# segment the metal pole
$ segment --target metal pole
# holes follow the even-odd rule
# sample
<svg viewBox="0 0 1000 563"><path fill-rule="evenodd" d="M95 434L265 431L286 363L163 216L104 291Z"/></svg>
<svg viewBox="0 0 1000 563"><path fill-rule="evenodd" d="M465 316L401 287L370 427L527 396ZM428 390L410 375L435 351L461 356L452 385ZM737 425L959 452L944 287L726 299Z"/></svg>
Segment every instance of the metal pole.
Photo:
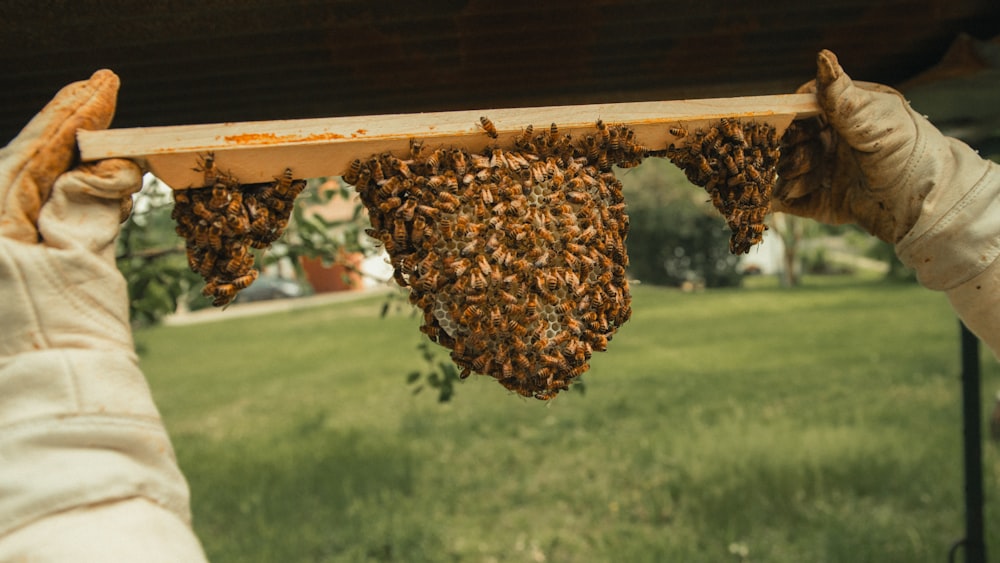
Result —
<svg viewBox="0 0 1000 563"><path fill-rule="evenodd" d="M964 456L966 517L966 537L952 546L948 561L952 561L958 547L963 545L966 555L966 563L986 563L986 550L984 538L984 500L983 487L980 382L979 341L964 324L960 322L963 412Z"/></svg>

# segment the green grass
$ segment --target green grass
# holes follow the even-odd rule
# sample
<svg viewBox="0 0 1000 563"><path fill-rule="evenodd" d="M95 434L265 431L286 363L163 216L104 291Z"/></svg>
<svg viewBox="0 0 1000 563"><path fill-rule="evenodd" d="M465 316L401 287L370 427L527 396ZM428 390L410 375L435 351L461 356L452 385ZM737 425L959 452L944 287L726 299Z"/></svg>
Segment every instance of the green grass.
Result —
<svg viewBox="0 0 1000 563"><path fill-rule="evenodd" d="M433 393L412 394L404 376L418 361L418 318L403 314L379 319L379 298L300 311L186 327L162 327L139 332L143 363L192 489L196 530L213 562L374 561L681 561L940 562L964 531L957 324L943 296L923 289L848 278L808 279L806 287L783 291L764 278L745 290L719 290L690 294L647 286L633 287L633 317L585 375L586 393L567 392L548 404L514 396L488 378L470 377L450 404L438 404ZM994 553L1000 550L1000 454L988 443L985 450L988 542ZM984 404L991 410L993 392L1000 384L996 360L984 353Z"/></svg>

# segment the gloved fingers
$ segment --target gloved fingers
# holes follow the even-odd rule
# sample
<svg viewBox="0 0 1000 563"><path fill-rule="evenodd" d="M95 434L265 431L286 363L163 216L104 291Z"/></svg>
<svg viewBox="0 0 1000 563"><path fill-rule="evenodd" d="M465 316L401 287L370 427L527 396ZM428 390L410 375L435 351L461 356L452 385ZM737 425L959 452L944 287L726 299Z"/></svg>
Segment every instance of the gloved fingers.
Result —
<svg viewBox="0 0 1000 563"><path fill-rule="evenodd" d="M782 180L791 181L806 175L819 167L821 163L823 141L821 137L824 125L816 118L794 122L790 125L781 139L780 157L777 166L777 173ZM796 197L802 194L788 193L789 196Z"/></svg>
<svg viewBox="0 0 1000 563"><path fill-rule="evenodd" d="M76 157L76 130L81 129L93 130L107 128L113 117L120 80L111 70L99 70L89 79L66 86L29 122L16 138L0 151L0 235L24 242L35 243L38 239L36 225L42 205L48 198L55 180L72 165Z"/></svg>
<svg viewBox="0 0 1000 563"><path fill-rule="evenodd" d="M860 153L859 157L863 159L869 154L880 153L879 158L885 158L906 148L910 144L915 132L915 125L907 108L905 100L899 92L886 86L873 83L855 82L846 74L833 53L824 49L817 57L817 99L831 125L850 146Z"/></svg>
<svg viewBox="0 0 1000 563"><path fill-rule="evenodd" d="M94 253L111 252L113 243L118 233L121 220L123 201L142 188L142 171L136 163L123 159L109 159L90 163L85 163L59 177L56 181L48 202L42 207L38 222L39 235L44 245L62 249L82 247Z"/></svg>
<svg viewBox="0 0 1000 563"><path fill-rule="evenodd" d="M132 196L131 195L121 198L120 202L119 211L119 223L125 223L131 214L134 206L134 202Z"/></svg>

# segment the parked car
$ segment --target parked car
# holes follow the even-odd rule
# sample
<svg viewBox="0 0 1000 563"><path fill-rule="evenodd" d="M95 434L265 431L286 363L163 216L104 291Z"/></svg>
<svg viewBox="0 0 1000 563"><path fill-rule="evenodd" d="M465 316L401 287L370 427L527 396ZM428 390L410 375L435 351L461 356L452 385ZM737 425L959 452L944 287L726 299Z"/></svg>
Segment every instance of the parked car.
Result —
<svg viewBox="0 0 1000 563"><path fill-rule="evenodd" d="M273 275L261 275L253 284L239 292L235 301L241 303L278 299L294 298L304 296L306 292L302 285L297 282Z"/></svg>

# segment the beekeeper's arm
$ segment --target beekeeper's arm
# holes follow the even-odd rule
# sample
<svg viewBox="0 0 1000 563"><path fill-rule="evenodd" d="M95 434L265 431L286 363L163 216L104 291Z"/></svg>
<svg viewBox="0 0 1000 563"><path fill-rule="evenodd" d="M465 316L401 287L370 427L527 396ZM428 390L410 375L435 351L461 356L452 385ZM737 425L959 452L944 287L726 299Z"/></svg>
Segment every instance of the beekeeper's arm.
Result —
<svg viewBox="0 0 1000 563"><path fill-rule="evenodd" d="M819 53L817 79L803 89L816 92L823 114L819 120L797 124L787 134L774 195L774 210L812 218L830 224L855 223L877 237L894 245L900 260L915 271L922 286L943 291L964 323L991 348L995 355L1000 355L1000 198L1000 166L983 158L963 142L946 136L910 106L899 92L885 86L852 81L829 50Z"/></svg>
<svg viewBox="0 0 1000 563"><path fill-rule="evenodd" d="M75 130L106 128L113 115L119 80L111 71L99 71L86 81L66 86L0 154L0 561L51 562L143 561L148 562L198 562L206 559L191 528L188 489L144 377L138 367L128 320L126 285L113 260L122 202L141 186L141 170L129 160L108 160L76 167Z"/></svg>

